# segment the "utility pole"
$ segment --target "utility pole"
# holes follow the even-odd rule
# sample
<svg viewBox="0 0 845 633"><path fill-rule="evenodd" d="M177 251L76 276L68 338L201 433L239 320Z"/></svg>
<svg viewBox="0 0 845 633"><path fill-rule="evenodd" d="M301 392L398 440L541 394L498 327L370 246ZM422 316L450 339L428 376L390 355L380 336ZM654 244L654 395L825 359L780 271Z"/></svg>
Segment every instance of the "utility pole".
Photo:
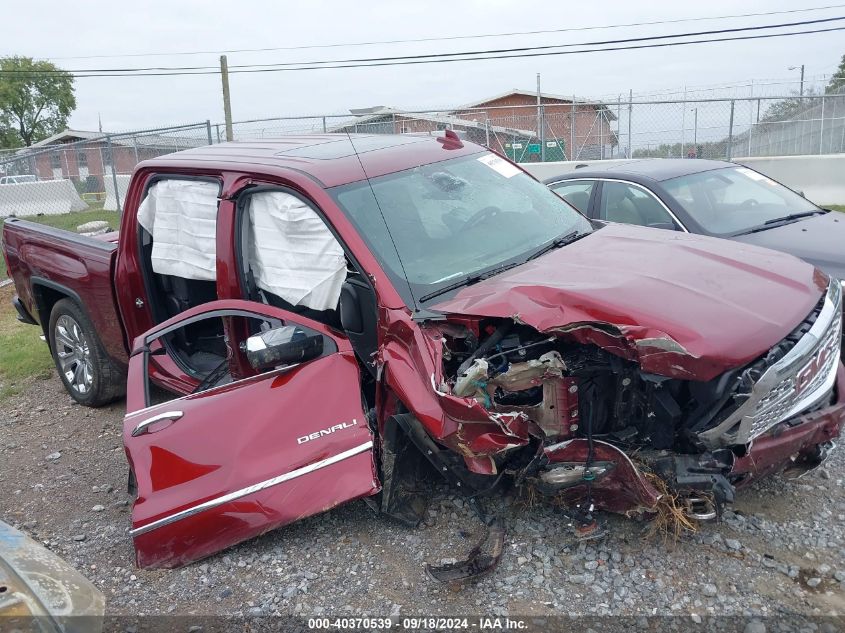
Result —
<svg viewBox="0 0 845 633"><path fill-rule="evenodd" d="M804 83L805 70L805 66L803 63L800 67L796 66L792 66L787 69L790 70L795 70L800 68L800 81L799 96L803 101Z"/></svg>
<svg viewBox="0 0 845 633"><path fill-rule="evenodd" d="M226 141L233 141L232 116L231 109L227 59L227 55L221 55L220 60L220 64L222 83L223 98L226 135Z"/></svg>
<svg viewBox="0 0 845 633"><path fill-rule="evenodd" d="M800 84L799 95L802 99L803 97L804 85L805 65L803 63L800 68Z"/></svg>

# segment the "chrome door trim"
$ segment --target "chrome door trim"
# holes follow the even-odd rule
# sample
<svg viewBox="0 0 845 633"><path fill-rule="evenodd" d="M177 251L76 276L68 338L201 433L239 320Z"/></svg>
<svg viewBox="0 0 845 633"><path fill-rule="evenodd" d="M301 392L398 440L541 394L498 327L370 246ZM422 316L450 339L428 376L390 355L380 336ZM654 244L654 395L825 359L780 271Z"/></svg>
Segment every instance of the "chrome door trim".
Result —
<svg viewBox="0 0 845 633"><path fill-rule="evenodd" d="M275 486L342 461L372 448L373 442L369 440L363 444L347 450L330 457L272 478L232 492L164 517L130 531L131 537L136 537L153 530L241 498Z"/></svg>
<svg viewBox="0 0 845 633"><path fill-rule="evenodd" d="M137 425L133 430L131 434L132 437L136 437L147 432L148 427L153 424L160 421L167 420L177 421L184 415L184 411L178 411L177 410L164 412L144 420Z"/></svg>
<svg viewBox="0 0 845 633"><path fill-rule="evenodd" d="M578 180L583 181L616 182L633 186L642 190L655 199L673 219L684 233L690 232L679 219L676 215L656 194L646 187L638 183L618 178L579 177L579 178L564 179L545 184L547 187L568 181L573 181ZM600 218L595 218L598 220L609 222Z"/></svg>

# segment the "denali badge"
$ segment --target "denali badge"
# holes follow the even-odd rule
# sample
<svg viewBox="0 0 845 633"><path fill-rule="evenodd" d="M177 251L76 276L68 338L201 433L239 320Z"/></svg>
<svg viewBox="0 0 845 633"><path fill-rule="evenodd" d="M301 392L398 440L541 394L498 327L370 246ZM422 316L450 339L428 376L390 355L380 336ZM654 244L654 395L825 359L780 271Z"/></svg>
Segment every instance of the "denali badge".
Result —
<svg viewBox="0 0 845 633"><path fill-rule="evenodd" d="M302 437L297 438L297 443L301 444L318 439L326 435L329 435L338 431L358 425L357 424L357 420L354 419L350 422L343 422L326 429L321 430Z"/></svg>

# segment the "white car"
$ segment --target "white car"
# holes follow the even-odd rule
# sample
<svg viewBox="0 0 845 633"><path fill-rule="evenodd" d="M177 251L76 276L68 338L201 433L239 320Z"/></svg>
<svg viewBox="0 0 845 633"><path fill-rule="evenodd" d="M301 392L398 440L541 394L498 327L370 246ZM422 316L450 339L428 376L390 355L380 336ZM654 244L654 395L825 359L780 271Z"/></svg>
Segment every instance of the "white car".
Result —
<svg viewBox="0 0 845 633"><path fill-rule="evenodd" d="M0 177L0 185L13 184L36 182L38 178L34 175L18 175L14 176L6 176Z"/></svg>

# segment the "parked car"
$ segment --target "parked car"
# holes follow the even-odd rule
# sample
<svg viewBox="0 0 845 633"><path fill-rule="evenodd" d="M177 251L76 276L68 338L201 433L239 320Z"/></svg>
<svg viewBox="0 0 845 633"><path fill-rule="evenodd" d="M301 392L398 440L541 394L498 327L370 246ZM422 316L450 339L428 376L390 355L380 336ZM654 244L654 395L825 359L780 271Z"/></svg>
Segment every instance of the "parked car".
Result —
<svg viewBox="0 0 845 633"><path fill-rule="evenodd" d="M5 253L22 321L41 324L70 395L86 405L104 404L126 388L124 443L136 496L130 526L139 566L180 566L283 525L362 497L384 514L414 526L425 514L417 479L429 465L472 499L515 484L564 501L580 535L595 528L594 507L625 513L649 513L673 499L692 517L713 518L739 487L784 468L803 473L823 462L845 420L845 369L840 362L842 285L804 261L775 251L698 236L592 223L519 167L446 131L442 137L315 135L193 149L143 162L131 177L118 238L91 239L15 219L4 224ZM502 553L502 525L488 516L492 554L476 548L467 562L428 570L438 580L459 581L488 570Z"/></svg>
<svg viewBox="0 0 845 633"><path fill-rule="evenodd" d="M27 183L37 182L37 179L35 175L19 175L15 176L4 176L0 177L0 185Z"/></svg>
<svg viewBox="0 0 845 633"><path fill-rule="evenodd" d="M610 166L582 168L545 180L546 184L588 217L606 221L640 225L724 238L783 251L804 259L834 277L845 280L845 215L822 209L794 191L751 168L724 161L669 159L644 159Z"/></svg>

